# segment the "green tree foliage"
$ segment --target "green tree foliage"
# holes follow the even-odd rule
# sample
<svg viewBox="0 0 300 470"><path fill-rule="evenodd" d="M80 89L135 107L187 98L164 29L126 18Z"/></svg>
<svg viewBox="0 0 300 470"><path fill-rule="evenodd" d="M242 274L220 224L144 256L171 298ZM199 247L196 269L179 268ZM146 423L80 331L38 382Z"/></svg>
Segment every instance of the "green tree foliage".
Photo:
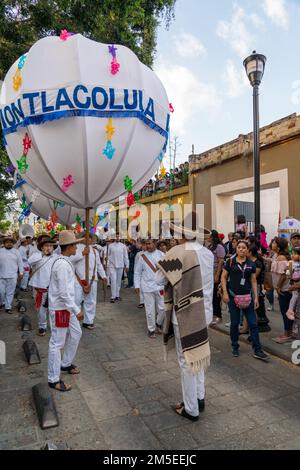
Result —
<svg viewBox="0 0 300 470"><path fill-rule="evenodd" d="M164 20L167 28L174 17L174 7L177 0L19 0L0 0L0 80L3 80L8 69L23 53L27 52L34 42L43 37L50 35L59 35L62 29L82 34L99 42L121 44L126 46L135 52L141 61L149 66L153 64L156 46L156 33L158 25ZM3 216L3 209L12 202L9 192L12 187L12 181L3 170L10 163L4 149L0 148L0 220Z"/></svg>

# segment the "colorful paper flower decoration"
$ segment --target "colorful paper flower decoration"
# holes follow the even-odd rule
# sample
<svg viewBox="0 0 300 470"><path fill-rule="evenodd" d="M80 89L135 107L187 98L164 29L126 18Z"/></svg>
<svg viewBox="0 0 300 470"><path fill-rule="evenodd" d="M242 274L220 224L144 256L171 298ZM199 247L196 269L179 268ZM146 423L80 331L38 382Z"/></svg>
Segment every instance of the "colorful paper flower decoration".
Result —
<svg viewBox="0 0 300 470"><path fill-rule="evenodd" d="M63 192L66 192L70 187L70 186L74 184L74 179L73 181L72 175L68 175L67 177L63 178L63 183L62 188L61 188Z"/></svg>
<svg viewBox="0 0 300 470"><path fill-rule="evenodd" d="M111 141L107 141L107 144L104 150L103 149L103 153L110 161L113 157L115 152L115 148L112 147L112 145Z"/></svg>
<svg viewBox="0 0 300 470"><path fill-rule="evenodd" d="M173 112L175 111L173 106L172 103L169 103L169 109L171 113L175 113Z"/></svg>
<svg viewBox="0 0 300 470"><path fill-rule="evenodd" d="M13 90L17 92L22 84L22 78L21 71L24 66L26 58L26 54L23 54L20 58L19 60L18 67L13 77Z"/></svg>
<svg viewBox="0 0 300 470"><path fill-rule="evenodd" d="M161 178L165 177L166 173L166 170L162 163L161 162L160 169L160 176Z"/></svg>
<svg viewBox="0 0 300 470"><path fill-rule="evenodd" d="M130 191L132 191L133 185L132 179L130 179L128 175L124 178L124 180L123 181L125 190Z"/></svg>
<svg viewBox="0 0 300 470"><path fill-rule="evenodd" d="M16 167L12 164L11 164L5 168L5 172L9 174L13 174L16 169Z"/></svg>
<svg viewBox="0 0 300 470"><path fill-rule="evenodd" d="M26 173L27 169L28 169L29 165L27 164L26 155L22 155L22 157L18 160L17 161L18 169L22 175L23 174Z"/></svg>
<svg viewBox="0 0 300 470"><path fill-rule="evenodd" d="M109 45L108 48L110 53L112 57L111 66L111 74L115 75L118 73L120 69L120 65L117 61L116 53L117 49L114 45Z"/></svg>
<svg viewBox="0 0 300 470"><path fill-rule="evenodd" d="M105 149L103 150L103 154L110 160L112 159L115 153L116 148L113 148L111 140L115 132L115 129L113 125L113 121L112 118L109 118L108 121L106 128L105 135L106 133L107 143Z"/></svg>
<svg viewBox="0 0 300 470"><path fill-rule="evenodd" d="M129 207L133 205L135 203L135 199L133 193L130 191L129 190L126 200L127 204Z"/></svg>
<svg viewBox="0 0 300 470"><path fill-rule="evenodd" d="M63 30L61 30L60 37L61 40L65 41L73 34L69 32L65 29Z"/></svg>
<svg viewBox="0 0 300 470"><path fill-rule="evenodd" d="M25 209L27 206L26 198L24 194L22 196L22 202L20 206L22 209Z"/></svg>

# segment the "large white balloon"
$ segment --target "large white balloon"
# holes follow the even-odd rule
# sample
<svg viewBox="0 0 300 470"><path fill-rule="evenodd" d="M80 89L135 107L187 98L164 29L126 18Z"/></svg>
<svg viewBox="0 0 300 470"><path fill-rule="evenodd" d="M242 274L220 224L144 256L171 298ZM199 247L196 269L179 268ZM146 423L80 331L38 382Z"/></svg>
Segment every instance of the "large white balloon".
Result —
<svg viewBox="0 0 300 470"><path fill-rule="evenodd" d="M40 217L46 220L49 219L54 208L54 202L41 194L32 201L33 197L34 193L36 189L27 183L24 183L23 185L16 188L15 190L19 199L22 201L24 196L27 204L32 203L31 212ZM56 209L55 208L58 218L58 222L66 225L70 225L75 223L77 214L84 220L85 215L85 211L83 209L75 208L66 204L64 204L62 208L59 204ZM15 178L15 184L16 182L16 176Z"/></svg>
<svg viewBox="0 0 300 470"><path fill-rule="evenodd" d="M34 187L38 187L48 199L62 201L75 207L96 207L103 203L113 201L126 193L123 182L127 174L133 182L133 192L138 191L152 177L159 165L158 158L166 144L169 124L169 103L164 87L154 72L140 62L132 51L123 46L117 45L116 59L120 66L119 73L111 74L112 55L108 45L98 43L76 34L64 41L58 37L45 37L32 46L25 58L21 58L22 69L17 72L21 75L22 83L18 91L14 90L13 79L21 61L16 62L7 73L1 90L0 117L8 153L15 167L23 152L23 140L27 131L32 143L27 155L28 168L24 177ZM66 191L62 191L63 181L70 175L74 182ZM106 147L108 157L103 153ZM110 131L107 126L115 128Z"/></svg>

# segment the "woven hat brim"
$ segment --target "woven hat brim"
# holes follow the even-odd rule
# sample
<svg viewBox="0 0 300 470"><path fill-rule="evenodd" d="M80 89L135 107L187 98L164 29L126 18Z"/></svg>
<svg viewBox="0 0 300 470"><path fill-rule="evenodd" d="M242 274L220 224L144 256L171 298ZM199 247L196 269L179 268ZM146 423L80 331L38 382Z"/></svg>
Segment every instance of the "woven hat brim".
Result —
<svg viewBox="0 0 300 470"><path fill-rule="evenodd" d="M170 229L174 231L174 233L176 233L180 235L185 235L186 237L195 238L205 238L205 239L209 238L211 232L207 229L203 227L202 231L197 231L199 230L194 231L181 225L176 225L172 223L170 223Z"/></svg>
<svg viewBox="0 0 300 470"><path fill-rule="evenodd" d="M82 239L75 239L74 241L66 243L60 243L59 241L59 246L66 246L70 245L77 244L81 243L85 241L85 238L80 238Z"/></svg>

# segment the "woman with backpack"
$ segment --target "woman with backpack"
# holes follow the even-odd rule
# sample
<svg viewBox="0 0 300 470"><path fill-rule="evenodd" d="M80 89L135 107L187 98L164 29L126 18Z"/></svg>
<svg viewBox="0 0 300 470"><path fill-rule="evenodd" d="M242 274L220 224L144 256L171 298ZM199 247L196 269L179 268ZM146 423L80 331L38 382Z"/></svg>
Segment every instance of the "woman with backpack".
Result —
<svg viewBox="0 0 300 470"><path fill-rule="evenodd" d="M248 246L247 242L243 240L239 240L237 244L236 257L227 260L223 270L222 277L223 301L229 305L230 321L230 333L232 348L232 353L234 357L239 357L239 333L240 315L242 310L248 322L254 352L253 357L262 360L267 360L268 356L263 352L261 347L258 330L257 321L255 310L259 305L257 289L256 270L256 264L247 258L248 250Z"/></svg>

